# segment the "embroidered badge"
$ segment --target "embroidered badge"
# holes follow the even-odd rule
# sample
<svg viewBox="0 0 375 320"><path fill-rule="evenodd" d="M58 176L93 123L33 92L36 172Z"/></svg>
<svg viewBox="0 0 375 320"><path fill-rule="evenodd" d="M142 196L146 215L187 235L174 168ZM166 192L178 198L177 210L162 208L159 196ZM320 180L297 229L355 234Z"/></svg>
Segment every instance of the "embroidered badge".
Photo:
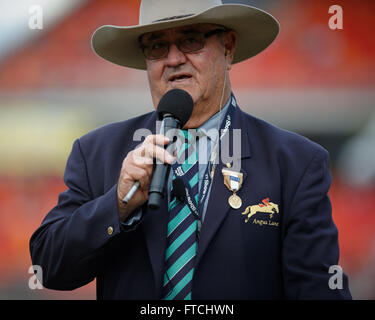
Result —
<svg viewBox="0 0 375 320"><path fill-rule="evenodd" d="M248 206L242 214L243 215L247 215L247 217L245 220L246 224L252 216L259 212L269 214L269 218L272 219L274 214L279 212L278 205L272 202L269 202L270 198L266 198L262 200L262 204L252 205L253 206Z"/></svg>

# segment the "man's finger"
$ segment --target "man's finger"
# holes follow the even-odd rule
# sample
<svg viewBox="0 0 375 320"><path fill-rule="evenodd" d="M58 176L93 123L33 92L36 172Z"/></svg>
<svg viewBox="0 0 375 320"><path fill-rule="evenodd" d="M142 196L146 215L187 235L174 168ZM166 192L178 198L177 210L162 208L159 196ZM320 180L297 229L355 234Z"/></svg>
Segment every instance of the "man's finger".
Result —
<svg viewBox="0 0 375 320"><path fill-rule="evenodd" d="M169 138L161 134L158 134L154 135L150 135L146 137L143 143L146 144L150 143L151 144L162 145L166 145L170 140Z"/></svg>
<svg viewBox="0 0 375 320"><path fill-rule="evenodd" d="M157 159L161 161L163 163L167 163L172 164L174 160L174 157L167 151L162 147L155 145L151 144L153 145L146 145L145 148L145 157L147 157L153 160L153 159Z"/></svg>

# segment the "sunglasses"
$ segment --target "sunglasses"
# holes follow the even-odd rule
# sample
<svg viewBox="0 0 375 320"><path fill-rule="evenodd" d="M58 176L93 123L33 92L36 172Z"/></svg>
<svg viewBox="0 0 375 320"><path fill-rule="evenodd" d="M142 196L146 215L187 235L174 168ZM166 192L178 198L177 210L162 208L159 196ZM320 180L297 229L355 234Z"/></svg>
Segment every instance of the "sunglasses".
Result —
<svg viewBox="0 0 375 320"><path fill-rule="evenodd" d="M181 52L185 53L189 53L201 50L205 45L206 39L214 35L222 33L228 30L224 29L215 29L205 33L197 32L190 33L181 37L174 42L171 42L163 40L157 40L153 41L149 44L141 44L141 48L144 55L146 59L151 60L156 60L161 59L167 56L169 52L171 44L174 43Z"/></svg>

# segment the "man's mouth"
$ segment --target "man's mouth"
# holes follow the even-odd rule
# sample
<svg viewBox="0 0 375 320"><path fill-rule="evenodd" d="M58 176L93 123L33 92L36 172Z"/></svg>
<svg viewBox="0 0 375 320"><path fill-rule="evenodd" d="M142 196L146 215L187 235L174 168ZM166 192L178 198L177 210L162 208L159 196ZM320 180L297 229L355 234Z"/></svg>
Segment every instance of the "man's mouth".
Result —
<svg viewBox="0 0 375 320"><path fill-rule="evenodd" d="M186 80L190 79L193 77L189 74L185 73L178 73L180 74L175 74L170 76L168 79L168 81L174 83L178 82L182 82Z"/></svg>

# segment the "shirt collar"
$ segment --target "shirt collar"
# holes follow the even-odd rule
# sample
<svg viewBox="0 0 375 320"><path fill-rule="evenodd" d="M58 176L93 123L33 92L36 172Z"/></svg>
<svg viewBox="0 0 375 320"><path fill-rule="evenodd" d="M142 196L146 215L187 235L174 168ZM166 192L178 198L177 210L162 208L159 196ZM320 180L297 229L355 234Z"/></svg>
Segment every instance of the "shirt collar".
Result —
<svg viewBox="0 0 375 320"><path fill-rule="evenodd" d="M217 121L219 121L220 111L216 113L199 127L196 129L203 133L204 136L206 136L212 140L216 140L217 135L216 131L212 130L213 129L217 129L218 125ZM221 111L221 122L224 118L225 114L226 114L230 104L232 97L232 95L231 95L224 106Z"/></svg>

